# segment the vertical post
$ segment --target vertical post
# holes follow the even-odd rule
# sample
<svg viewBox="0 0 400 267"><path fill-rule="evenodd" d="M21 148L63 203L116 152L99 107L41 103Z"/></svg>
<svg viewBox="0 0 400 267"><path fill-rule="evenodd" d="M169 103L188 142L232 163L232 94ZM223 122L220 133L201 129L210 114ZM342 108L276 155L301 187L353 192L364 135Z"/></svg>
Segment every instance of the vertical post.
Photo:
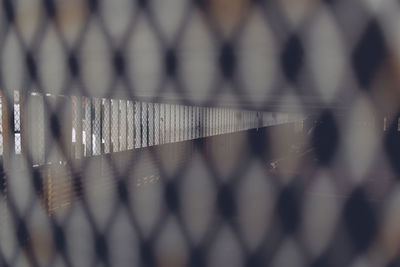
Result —
<svg viewBox="0 0 400 267"><path fill-rule="evenodd" d="M170 143L171 141L171 105L169 104L165 104L166 106L165 124L166 143Z"/></svg>
<svg viewBox="0 0 400 267"><path fill-rule="evenodd" d="M142 147L147 147L148 145L148 112L147 103L143 102L142 104L141 102L141 116L141 124L142 132L141 130L142 136Z"/></svg>
<svg viewBox="0 0 400 267"><path fill-rule="evenodd" d="M163 137L164 139L163 133L163 129L162 131L164 122L165 121L161 118L164 118L163 104L159 103L159 112L158 110L159 114L159 123L158 121L159 127L159 144L163 144L164 142Z"/></svg>
<svg viewBox="0 0 400 267"><path fill-rule="evenodd" d="M185 136L185 106L182 106L181 104L180 109L180 124L179 122L180 128L180 140L183 141L186 139Z"/></svg>
<svg viewBox="0 0 400 267"><path fill-rule="evenodd" d="M127 149L130 150L134 148L134 111L133 102L128 100L127 103Z"/></svg>
<svg viewBox="0 0 400 267"><path fill-rule="evenodd" d="M212 108L212 134L213 136L216 135L216 109L214 108Z"/></svg>
<svg viewBox="0 0 400 267"><path fill-rule="evenodd" d="M216 121L216 125L217 135L221 134L220 133L221 127L221 121L220 108L216 108L216 114L217 116Z"/></svg>
<svg viewBox="0 0 400 267"><path fill-rule="evenodd" d="M198 133L199 129L198 125L199 121L199 111L197 106L194 107L195 111L195 118L194 122L195 132L195 138L196 140L199 136L199 131Z"/></svg>
<svg viewBox="0 0 400 267"><path fill-rule="evenodd" d="M235 114L233 110L231 110L230 113L230 118L231 116L230 123L231 123L230 130L231 133L235 132L236 128L235 130Z"/></svg>
<svg viewBox="0 0 400 267"><path fill-rule="evenodd" d="M205 137L205 127L206 109L203 107L201 107L201 130L200 128L201 132L201 137Z"/></svg>
<svg viewBox="0 0 400 267"><path fill-rule="evenodd" d="M154 144L154 104L152 103L148 103L148 144L149 146L153 146Z"/></svg>
<svg viewBox="0 0 400 267"><path fill-rule="evenodd" d="M141 102L135 102L135 112L134 116L135 130L135 148L140 148L141 146L141 116Z"/></svg>
<svg viewBox="0 0 400 267"><path fill-rule="evenodd" d="M213 109L211 108L209 108L209 136L212 136L213 134Z"/></svg>
<svg viewBox="0 0 400 267"><path fill-rule="evenodd" d="M61 130L62 142L63 148L66 154L61 157L63 161L69 160L73 158L72 153L73 151L71 150L72 146L72 100L70 96L67 97L62 97L66 100L63 100L67 103L65 104L66 108L64 108L63 114L61 117L61 126L62 132ZM59 101L63 101L61 97Z"/></svg>
<svg viewBox="0 0 400 267"><path fill-rule="evenodd" d="M88 97L84 97L83 100L84 100L85 114L84 126L85 138L85 156L90 156L91 154L91 145L92 141L91 136L91 128L92 130L91 123L91 105L90 100Z"/></svg>
<svg viewBox="0 0 400 267"><path fill-rule="evenodd" d="M162 144L166 144L167 140L166 141L167 131L167 125L166 127L167 121L167 106L166 104L162 104L162 114L163 118L162 123Z"/></svg>
<svg viewBox="0 0 400 267"><path fill-rule="evenodd" d="M229 110L229 128L228 132L231 133L234 131L234 122L233 111L231 110Z"/></svg>
<svg viewBox="0 0 400 267"><path fill-rule="evenodd" d="M156 103L154 103L154 138L154 145L159 145L160 143L160 104Z"/></svg>
<svg viewBox="0 0 400 267"><path fill-rule="evenodd" d="M190 107L186 106L184 108L184 134L185 140L189 140L190 139L189 130L189 108Z"/></svg>
<svg viewBox="0 0 400 267"><path fill-rule="evenodd" d="M229 111L226 107L225 112L225 133L228 133L229 131Z"/></svg>
<svg viewBox="0 0 400 267"><path fill-rule="evenodd" d="M119 150L119 105L118 100L112 99L111 102L111 142L112 152L118 152Z"/></svg>
<svg viewBox="0 0 400 267"><path fill-rule="evenodd" d="M234 132L234 114L232 110L229 110L229 118L230 116L229 124L230 122L229 128L229 132L232 132L230 133Z"/></svg>
<svg viewBox="0 0 400 267"><path fill-rule="evenodd" d="M14 122L13 99L13 92L2 91L2 124L3 130L2 128L3 138L3 169L6 174L11 169L11 162L14 157L15 153L15 149L14 126Z"/></svg>
<svg viewBox="0 0 400 267"><path fill-rule="evenodd" d="M190 111L191 109L191 138L192 140L195 139L195 109L192 105Z"/></svg>
<svg viewBox="0 0 400 267"><path fill-rule="evenodd" d="M20 100L19 98L20 108L20 126L21 146L21 154L26 155L26 153L29 153L28 148L29 142L28 144L29 133L26 128L25 125L27 124L28 120L27 118L28 114L26 106L27 99L29 95L29 94L26 90L22 90L20 94Z"/></svg>
<svg viewBox="0 0 400 267"><path fill-rule="evenodd" d="M75 136L76 140L75 149L75 156L78 160L83 158L83 149L82 130L82 98L78 96L74 98L75 100L75 120L76 124L75 125Z"/></svg>
<svg viewBox="0 0 400 267"><path fill-rule="evenodd" d="M199 125L199 138L203 137L202 136L203 124L203 108L201 107L199 107L199 123L198 121Z"/></svg>
<svg viewBox="0 0 400 267"><path fill-rule="evenodd" d="M29 135L30 145L30 149L32 157L34 164L39 164L41 165L45 163L45 129L44 106L44 96L37 94L30 96L28 105L29 111L29 129L30 133Z"/></svg>
<svg viewBox="0 0 400 267"><path fill-rule="evenodd" d="M101 97L99 100L100 114L99 113L100 123L100 130L99 128L100 136L99 140L100 144L100 154L102 154L104 153L103 142L104 138L103 134L103 130L104 124L103 126L104 118L103 103Z"/></svg>
<svg viewBox="0 0 400 267"><path fill-rule="evenodd" d="M214 108L212 108L212 134L213 136L216 135L216 109Z"/></svg>
<svg viewBox="0 0 400 267"><path fill-rule="evenodd" d="M206 113L205 120L205 137L208 137L210 134L209 130L210 120L210 108L206 107L208 108L205 108Z"/></svg>
<svg viewBox="0 0 400 267"><path fill-rule="evenodd" d="M200 138L204 137L204 108L202 107L200 107L200 123L199 121L200 125Z"/></svg>
<svg viewBox="0 0 400 267"><path fill-rule="evenodd" d="M203 111L204 112L203 121L203 137L207 137L208 135L208 109L206 106Z"/></svg>
<svg viewBox="0 0 400 267"><path fill-rule="evenodd" d="M193 106L192 109L192 129L193 127L192 134L192 139L196 139L197 126L196 128L197 119L196 106Z"/></svg>
<svg viewBox="0 0 400 267"><path fill-rule="evenodd" d="M119 100L119 151L125 151L127 148L127 123L127 107L126 100Z"/></svg>
<svg viewBox="0 0 400 267"><path fill-rule="evenodd" d="M231 126L230 121L230 110L229 107L226 111L226 115L227 119L226 124L226 133L230 133L230 124Z"/></svg>
<svg viewBox="0 0 400 267"><path fill-rule="evenodd" d="M180 105L177 106L176 116L177 136L177 140L175 140L179 142L182 141L182 118L181 114L182 106Z"/></svg>
<svg viewBox="0 0 400 267"><path fill-rule="evenodd" d="M13 128L15 147L15 154L21 154L22 150L21 135L21 116L20 97L20 92L18 91L14 91L13 102L14 122L14 130Z"/></svg>
<svg viewBox="0 0 400 267"><path fill-rule="evenodd" d="M94 136L94 140L92 140L93 151L93 155L100 155L101 153L101 100L98 98L94 98L93 101L92 110L95 112L92 112L92 117L93 115L92 122L92 139Z"/></svg>
<svg viewBox="0 0 400 267"><path fill-rule="evenodd" d="M172 105L171 108L171 143L176 142L176 129L175 124L176 114L175 109L176 105Z"/></svg>
<svg viewBox="0 0 400 267"><path fill-rule="evenodd" d="M181 122L181 118L180 113L181 105L176 105L176 140L177 142L181 141L181 137L180 134L181 136L180 130Z"/></svg>
<svg viewBox="0 0 400 267"><path fill-rule="evenodd" d="M211 136L212 134L212 108L208 108L207 121L208 127L208 131L207 136Z"/></svg>
<svg viewBox="0 0 400 267"><path fill-rule="evenodd" d="M108 99L103 99L103 120L102 135L104 140L104 144L103 149L104 149L103 153L110 153L111 151L111 146L110 148L111 140L111 128L110 130L111 125L111 121L110 116L111 116L110 105L110 100Z"/></svg>
<svg viewBox="0 0 400 267"><path fill-rule="evenodd" d="M222 109L220 108L218 108L218 122L217 120L218 128L218 133L219 135L222 134Z"/></svg>
<svg viewBox="0 0 400 267"><path fill-rule="evenodd" d="M183 141L187 140L186 131L186 105L182 105L184 106L181 106L180 112L181 124L180 122L181 132L181 140Z"/></svg>

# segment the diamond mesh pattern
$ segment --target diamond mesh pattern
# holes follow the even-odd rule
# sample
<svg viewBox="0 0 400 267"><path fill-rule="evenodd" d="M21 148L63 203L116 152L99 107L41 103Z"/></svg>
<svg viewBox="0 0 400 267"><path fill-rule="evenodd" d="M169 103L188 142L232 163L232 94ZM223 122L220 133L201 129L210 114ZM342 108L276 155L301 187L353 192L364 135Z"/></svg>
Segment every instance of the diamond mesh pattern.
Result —
<svg viewBox="0 0 400 267"><path fill-rule="evenodd" d="M114 0L22 1L2 0L0 8L0 88L1 94L0 125L0 266L351 266L400 266L399 190L400 164L400 69L399 0L343 0L320 1L176 0L150 1Z"/></svg>

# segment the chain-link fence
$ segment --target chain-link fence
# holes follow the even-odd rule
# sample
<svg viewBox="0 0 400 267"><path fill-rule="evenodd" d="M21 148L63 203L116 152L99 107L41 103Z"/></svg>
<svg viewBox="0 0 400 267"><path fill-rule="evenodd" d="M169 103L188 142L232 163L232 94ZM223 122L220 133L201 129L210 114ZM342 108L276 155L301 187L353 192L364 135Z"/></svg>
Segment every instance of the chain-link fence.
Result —
<svg viewBox="0 0 400 267"><path fill-rule="evenodd" d="M2 0L0 10L0 150L1 162L0 185L0 266L400 266L400 195L398 178L400 174L400 19L400 2L396 0L330 0L284 0L262 1L238 0L114 0L42 0Z"/></svg>

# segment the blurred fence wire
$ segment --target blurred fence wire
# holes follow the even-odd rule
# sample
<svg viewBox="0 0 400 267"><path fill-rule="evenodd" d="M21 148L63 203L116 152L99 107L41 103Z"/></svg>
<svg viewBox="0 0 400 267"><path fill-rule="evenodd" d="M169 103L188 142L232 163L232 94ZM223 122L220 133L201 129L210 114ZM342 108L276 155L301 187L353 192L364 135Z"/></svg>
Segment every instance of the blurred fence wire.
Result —
<svg viewBox="0 0 400 267"><path fill-rule="evenodd" d="M2 0L0 8L0 266L358 266L400 266L400 69L400 2L396 0L256 0Z"/></svg>

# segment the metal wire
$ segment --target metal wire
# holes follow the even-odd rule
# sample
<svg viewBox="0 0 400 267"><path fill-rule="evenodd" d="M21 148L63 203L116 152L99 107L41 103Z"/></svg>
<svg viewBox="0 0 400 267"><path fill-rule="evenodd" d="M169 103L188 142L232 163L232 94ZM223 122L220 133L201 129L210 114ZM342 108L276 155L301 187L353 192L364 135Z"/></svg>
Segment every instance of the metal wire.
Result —
<svg viewBox="0 0 400 267"><path fill-rule="evenodd" d="M345 266L400 266L400 236L398 211L400 166L399 21L400 2L396 0L266 1L227 0L189 1L182 0L144 1L119 0L115 1L21 1L3 0L0 9L0 83L1 97L0 120L0 266Z"/></svg>

